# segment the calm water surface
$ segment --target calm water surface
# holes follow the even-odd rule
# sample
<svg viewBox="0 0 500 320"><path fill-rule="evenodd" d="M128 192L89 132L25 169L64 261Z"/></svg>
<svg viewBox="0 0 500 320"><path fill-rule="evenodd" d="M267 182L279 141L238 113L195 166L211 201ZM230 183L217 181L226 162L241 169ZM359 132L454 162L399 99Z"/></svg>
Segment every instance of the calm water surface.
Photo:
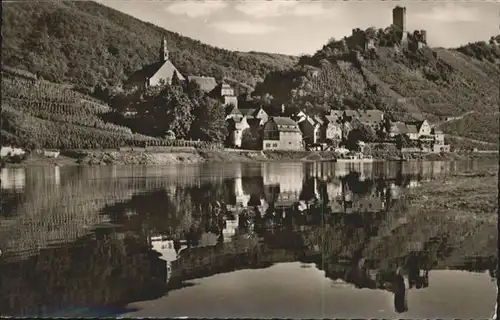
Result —
<svg viewBox="0 0 500 320"><path fill-rule="evenodd" d="M445 178L457 172L497 166L496 162L417 162L356 165L328 163L279 163L179 166L53 167L49 168L1 169L0 262L0 315L21 316L234 317L322 318L327 317L364 318L486 318L492 315L496 299L497 228L473 222L460 222L431 213L417 215L405 196L425 181Z"/></svg>

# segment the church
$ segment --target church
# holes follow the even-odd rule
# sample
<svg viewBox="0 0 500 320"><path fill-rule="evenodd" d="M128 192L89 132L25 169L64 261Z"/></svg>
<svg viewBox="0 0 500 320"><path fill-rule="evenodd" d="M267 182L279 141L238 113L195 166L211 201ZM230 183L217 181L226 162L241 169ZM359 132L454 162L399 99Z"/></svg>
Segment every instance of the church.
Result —
<svg viewBox="0 0 500 320"><path fill-rule="evenodd" d="M232 87L223 81L222 83L218 83L214 77L198 76L191 75L186 77L182 75L169 58L169 53L165 36L161 42L159 53L159 61L146 66L132 74L124 83L124 87L128 89L136 88L142 90L148 87L160 85L162 80L170 85L175 77L180 81L195 81L205 93L219 100L225 105L233 105L237 107L237 98Z"/></svg>

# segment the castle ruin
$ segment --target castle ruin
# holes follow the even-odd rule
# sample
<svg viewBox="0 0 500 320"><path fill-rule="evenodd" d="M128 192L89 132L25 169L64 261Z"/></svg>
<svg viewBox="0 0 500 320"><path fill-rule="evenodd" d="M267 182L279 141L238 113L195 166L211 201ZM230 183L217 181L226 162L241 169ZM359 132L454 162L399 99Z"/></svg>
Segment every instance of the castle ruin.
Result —
<svg viewBox="0 0 500 320"><path fill-rule="evenodd" d="M393 29L400 35L397 40L400 47L410 50L415 51L424 47L427 45L427 37L426 30L416 30L412 33L408 33L406 22L406 7L396 6L392 11L393 19L392 24ZM347 46L350 50L367 51L371 49L375 49L379 44L380 38L377 42L376 36L366 32L356 27L352 32L351 36L344 38Z"/></svg>

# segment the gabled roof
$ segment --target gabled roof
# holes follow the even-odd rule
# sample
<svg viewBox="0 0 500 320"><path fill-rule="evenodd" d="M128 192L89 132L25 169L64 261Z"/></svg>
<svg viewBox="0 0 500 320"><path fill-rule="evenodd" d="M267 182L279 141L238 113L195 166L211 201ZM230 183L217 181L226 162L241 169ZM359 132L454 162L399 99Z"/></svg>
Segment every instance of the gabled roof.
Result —
<svg viewBox="0 0 500 320"><path fill-rule="evenodd" d="M217 83L215 78L211 77L199 76L188 76L188 80L196 82L200 87L201 90L207 93L212 91L213 90L217 87Z"/></svg>
<svg viewBox="0 0 500 320"><path fill-rule="evenodd" d="M407 126L412 125L416 127L418 133L418 130L419 132L425 120L420 120L422 121L409 121L405 122Z"/></svg>
<svg viewBox="0 0 500 320"><path fill-rule="evenodd" d="M412 133L418 133L419 131L416 125L410 124L405 126L407 127L407 132L411 134Z"/></svg>
<svg viewBox="0 0 500 320"><path fill-rule="evenodd" d="M258 111L258 108L239 108L240 112L244 115L253 117Z"/></svg>
<svg viewBox="0 0 500 320"><path fill-rule="evenodd" d="M329 123L338 124L337 122L340 118L339 116L333 115L329 115L327 116L326 117L326 118Z"/></svg>
<svg viewBox="0 0 500 320"><path fill-rule="evenodd" d="M340 118L343 115L344 111L340 110L330 110L330 115L332 116L336 116Z"/></svg>
<svg viewBox="0 0 500 320"><path fill-rule="evenodd" d="M183 81L186 79L182 75L172 63L169 59L165 61L161 61L148 65L137 71L133 73L128 79L125 83L142 82L147 79L151 78L156 75L161 68L163 78L172 78L174 73L176 73L179 80Z"/></svg>
<svg viewBox="0 0 500 320"><path fill-rule="evenodd" d="M394 122L392 126L391 131L397 134L404 134L408 133L408 129L405 123L401 122Z"/></svg>
<svg viewBox="0 0 500 320"><path fill-rule="evenodd" d="M300 132L300 130L297 123L290 118L286 117L274 117L269 121L273 121L277 126L279 131L294 132Z"/></svg>
<svg viewBox="0 0 500 320"><path fill-rule="evenodd" d="M236 107L232 107L227 114L228 115L243 115L241 111Z"/></svg>
<svg viewBox="0 0 500 320"><path fill-rule="evenodd" d="M240 108L241 113L249 118L249 119L257 117L258 114L261 110L265 112L261 107L257 108Z"/></svg>

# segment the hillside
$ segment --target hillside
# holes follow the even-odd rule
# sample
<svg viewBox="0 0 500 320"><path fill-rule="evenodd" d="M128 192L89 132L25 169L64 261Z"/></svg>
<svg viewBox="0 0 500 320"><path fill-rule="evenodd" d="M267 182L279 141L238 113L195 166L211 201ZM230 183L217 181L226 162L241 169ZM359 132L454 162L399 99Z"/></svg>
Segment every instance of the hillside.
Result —
<svg viewBox="0 0 500 320"><path fill-rule="evenodd" d="M309 108L320 110L354 108L375 108L387 111L397 120L414 119L426 119L437 125L442 125L442 129L447 133L478 140L498 143L498 114L500 70L500 51L497 44L469 44L458 49L429 48L425 47L412 51L395 47L377 46L375 50L355 52L346 48L343 40L330 42L311 56L302 57L298 65L286 71L271 72L263 83L257 86L256 93L263 95L268 92L274 99L272 105L286 104L290 109ZM451 116L459 116L473 112L456 123L452 122L442 124L445 118Z"/></svg>
<svg viewBox="0 0 500 320"><path fill-rule="evenodd" d="M166 140L133 133L130 128L106 122L104 117L111 109L100 102L60 84L38 79L32 74L7 67L2 67L2 80L1 84L2 96L1 131L1 145L11 144L31 149L38 148L77 149L103 149L135 146L142 147L146 145L153 146L167 146L183 142ZM192 146L202 146L204 142L191 142Z"/></svg>
<svg viewBox="0 0 500 320"><path fill-rule="evenodd" d="M226 77L253 86L270 71L288 68L296 63L297 58L285 55L250 52L235 52L217 48L163 29L97 3L88 1L28 1L2 4L2 64L32 72L50 81L68 83L87 88L94 88L97 83L106 86L114 86L134 71L157 60L161 37L166 37L173 62L183 74L213 76L219 79Z"/></svg>

